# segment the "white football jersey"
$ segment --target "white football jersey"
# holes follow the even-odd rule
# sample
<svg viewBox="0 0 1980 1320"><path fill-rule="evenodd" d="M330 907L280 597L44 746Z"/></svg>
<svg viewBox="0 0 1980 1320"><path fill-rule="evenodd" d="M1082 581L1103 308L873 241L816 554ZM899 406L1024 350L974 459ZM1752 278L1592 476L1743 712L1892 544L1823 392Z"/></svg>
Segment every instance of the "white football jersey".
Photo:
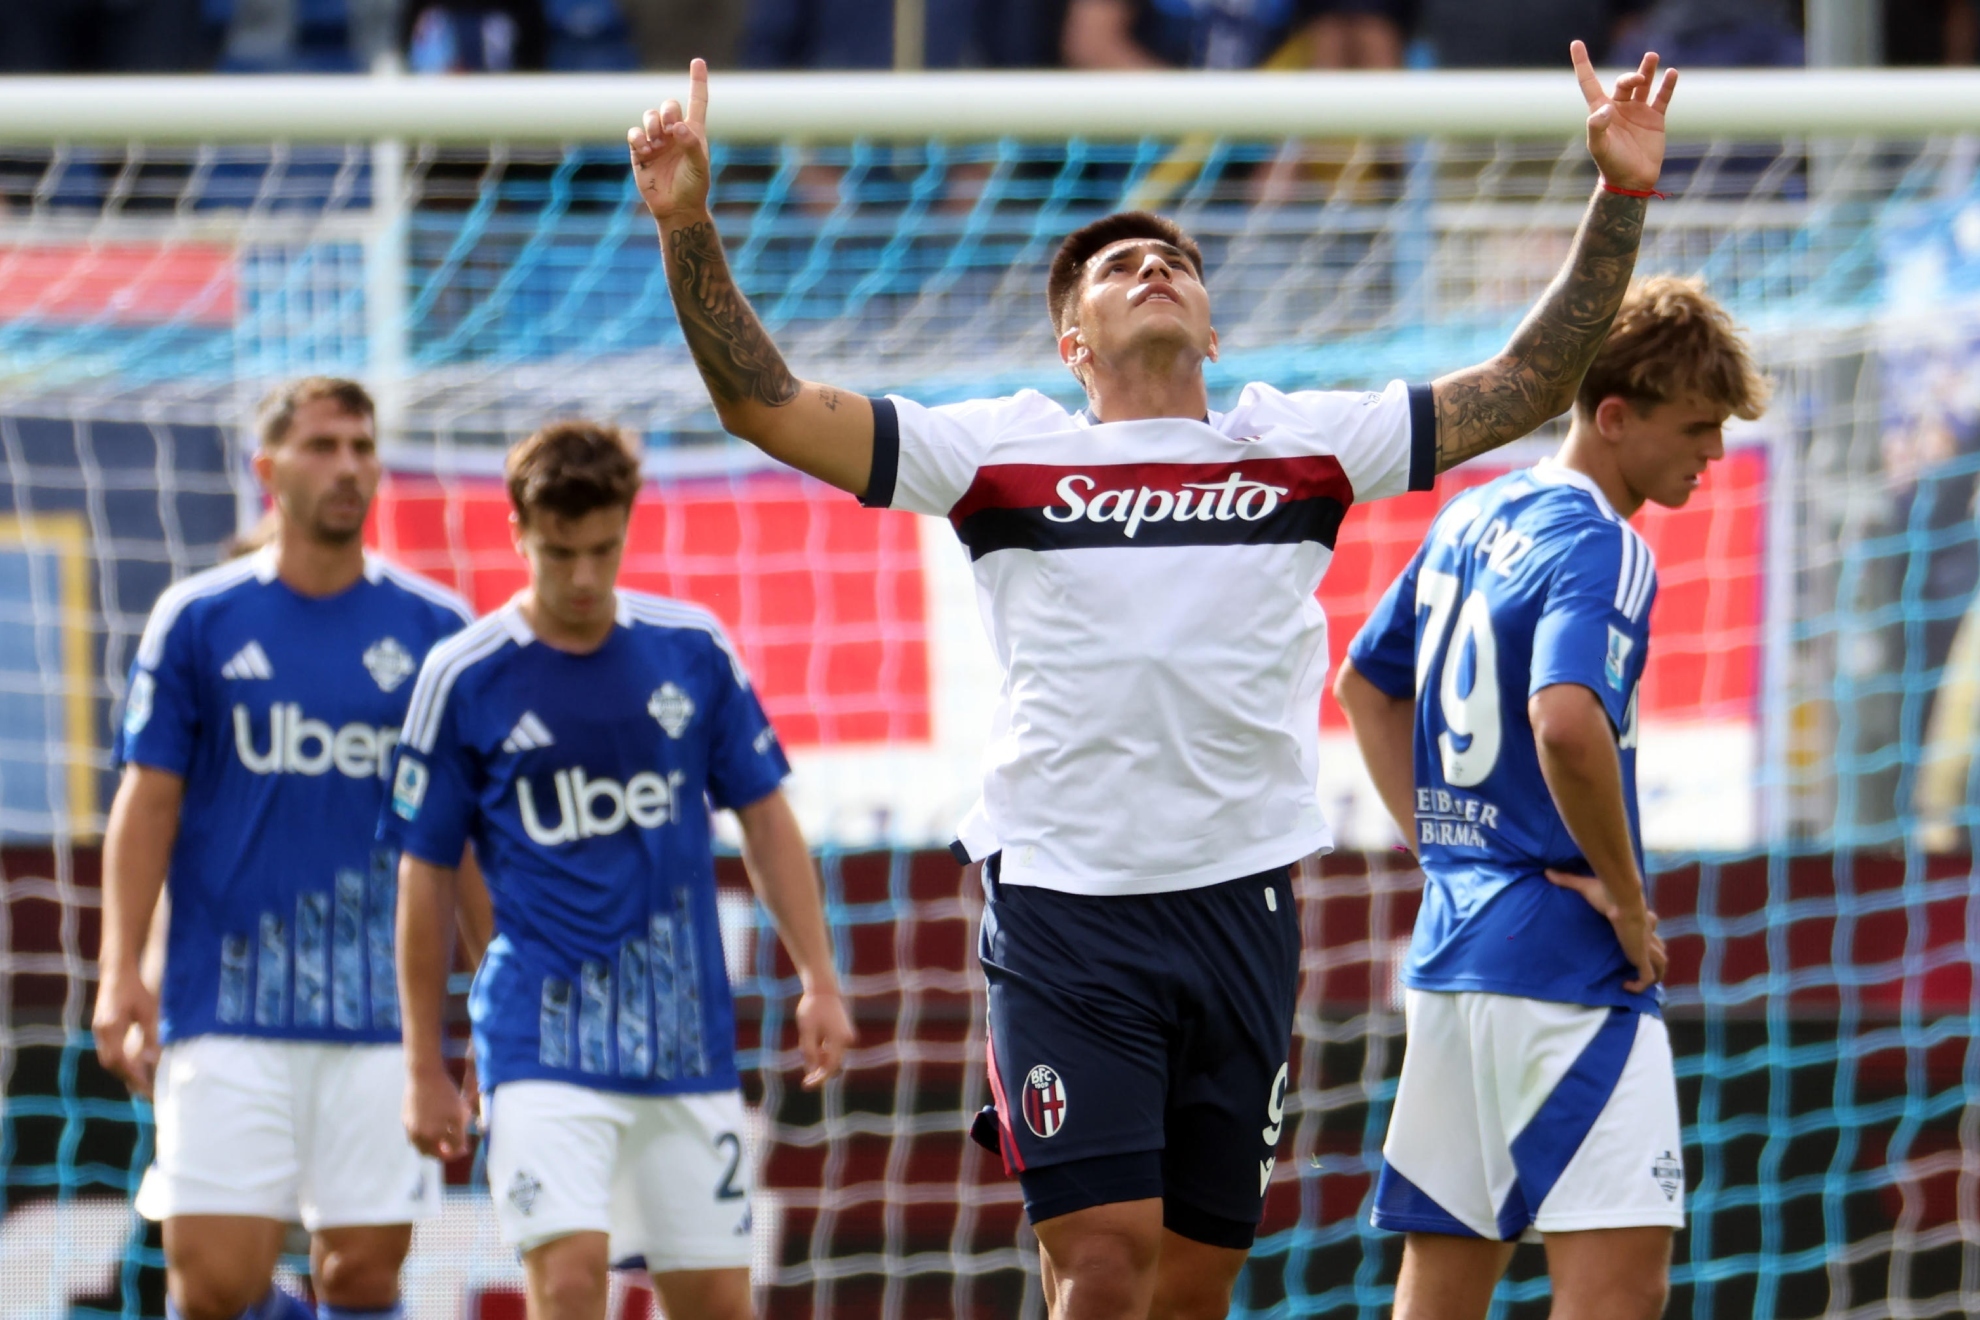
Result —
<svg viewBox="0 0 1980 1320"><path fill-rule="evenodd" d="M895 397L875 400L875 459L865 503L948 517L972 560L984 620L1003 678L980 802L960 826L959 840L973 860L1002 849L1001 880L1099 896L1161 892L1213 884L1291 862L1332 844L1317 798L1319 704L1328 664L1325 615L1314 596L1351 503L1429 487L1434 477L1434 417L1429 388L1394 383L1383 392L1282 392L1259 383L1245 387L1234 410L1205 418L1098 423L1036 392L933 408Z"/></svg>

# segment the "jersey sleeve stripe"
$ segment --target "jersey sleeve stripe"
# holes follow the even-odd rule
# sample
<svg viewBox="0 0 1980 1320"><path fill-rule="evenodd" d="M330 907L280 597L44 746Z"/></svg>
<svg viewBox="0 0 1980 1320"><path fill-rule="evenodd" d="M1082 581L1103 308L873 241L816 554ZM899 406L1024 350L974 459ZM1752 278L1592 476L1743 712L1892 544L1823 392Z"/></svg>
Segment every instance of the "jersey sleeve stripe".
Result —
<svg viewBox="0 0 1980 1320"><path fill-rule="evenodd" d="M859 498L860 504L872 508L891 508L897 485L900 451L900 437L898 413L893 400L883 397L872 397L870 401L873 411L873 449L869 478L865 492Z"/></svg>
<svg viewBox="0 0 1980 1320"><path fill-rule="evenodd" d="M1437 476L1436 453L1437 430L1434 387L1426 384L1408 386L1411 450L1407 490L1414 492L1432 490Z"/></svg>
<svg viewBox="0 0 1980 1320"><path fill-rule="evenodd" d="M1634 580L1635 548L1632 538L1625 529L1621 537L1620 564L1613 606L1617 612L1627 614L1627 604Z"/></svg>
<svg viewBox="0 0 1980 1320"><path fill-rule="evenodd" d="M1638 566L1637 581L1628 613L1632 619L1638 619L1646 609L1655 579L1655 565L1653 552L1632 529L1629 533L1631 541L1635 543L1638 554Z"/></svg>
<svg viewBox="0 0 1980 1320"><path fill-rule="evenodd" d="M382 558L377 558L383 574L396 585L455 614L465 623L472 623L476 617L472 608L460 595L421 575Z"/></svg>
<svg viewBox="0 0 1980 1320"><path fill-rule="evenodd" d="M162 659L165 642L185 607L194 601L218 595L254 577L255 565L251 559L243 559L204 571L173 584L161 593L154 605L136 652L137 664L146 669L154 669Z"/></svg>
<svg viewBox="0 0 1980 1320"><path fill-rule="evenodd" d="M422 669L409 705L404 725L403 740L421 753L431 753L438 732L440 719L453 686L463 672L499 651L510 641L497 616L490 616L434 647Z"/></svg>
<svg viewBox="0 0 1980 1320"><path fill-rule="evenodd" d="M708 633L728 658L738 686L745 689L751 686L750 679L737 650L714 615L699 607L665 598L621 593L636 620L653 626L693 628Z"/></svg>

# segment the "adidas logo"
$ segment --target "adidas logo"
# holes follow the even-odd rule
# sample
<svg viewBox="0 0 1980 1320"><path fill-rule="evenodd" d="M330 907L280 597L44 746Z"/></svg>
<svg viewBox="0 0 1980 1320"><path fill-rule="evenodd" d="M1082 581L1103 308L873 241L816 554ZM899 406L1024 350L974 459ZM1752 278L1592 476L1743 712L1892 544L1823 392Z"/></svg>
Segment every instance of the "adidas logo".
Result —
<svg viewBox="0 0 1980 1320"><path fill-rule="evenodd" d="M502 751L509 753L540 749L551 745L555 741L548 729L533 712L525 712L502 745Z"/></svg>
<svg viewBox="0 0 1980 1320"><path fill-rule="evenodd" d="M222 677L229 680L273 679L273 671L271 663L257 641L251 640L223 665L221 672Z"/></svg>

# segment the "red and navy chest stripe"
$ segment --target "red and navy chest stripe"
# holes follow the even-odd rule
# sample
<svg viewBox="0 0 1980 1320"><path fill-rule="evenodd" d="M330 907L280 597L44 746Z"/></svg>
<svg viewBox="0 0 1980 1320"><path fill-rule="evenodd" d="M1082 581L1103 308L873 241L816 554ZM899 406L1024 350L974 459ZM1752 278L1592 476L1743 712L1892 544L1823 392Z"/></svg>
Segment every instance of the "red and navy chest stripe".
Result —
<svg viewBox="0 0 1980 1320"><path fill-rule="evenodd" d="M973 559L1008 548L1041 551L1111 547L1319 543L1331 548L1354 493L1338 460L1325 454L1293 458L1244 460L1218 463L1046 464L1002 464L983 467L948 517Z"/></svg>

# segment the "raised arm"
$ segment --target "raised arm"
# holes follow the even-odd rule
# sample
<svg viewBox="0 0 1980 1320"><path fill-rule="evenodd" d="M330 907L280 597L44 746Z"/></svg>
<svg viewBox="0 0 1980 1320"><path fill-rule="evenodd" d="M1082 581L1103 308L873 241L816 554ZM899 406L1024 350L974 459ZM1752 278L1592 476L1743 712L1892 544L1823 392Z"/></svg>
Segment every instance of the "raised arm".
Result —
<svg viewBox="0 0 1980 1320"><path fill-rule="evenodd" d="M1603 341L1628 286L1639 246L1648 199L1660 175L1664 149L1664 118L1678 75L1669 70L1652 95L1659 57L1647 53L1639 69L1618 79L1613 96L1604 93L1580 41L1570 46L1576 74L1589 108L1587 143L1602 175L1564 266L1499 356L1434 381L1440 471L1525 435L1570 407L1581 379Z"/></svg>
<svg viewBox="0 0 1980 1320"><path fill-rule="evenodd" d="M645 113L642 125L627 132L635 181L657 227L670 292L684 336L724 428L785 463L858 496L866 492L873 455L873 410L864 394L795 378L734 280L708 205L711 172L705 123L708 96L706 65L697 58L690 66L690 98L685 112L675 99Z"/></svg>

